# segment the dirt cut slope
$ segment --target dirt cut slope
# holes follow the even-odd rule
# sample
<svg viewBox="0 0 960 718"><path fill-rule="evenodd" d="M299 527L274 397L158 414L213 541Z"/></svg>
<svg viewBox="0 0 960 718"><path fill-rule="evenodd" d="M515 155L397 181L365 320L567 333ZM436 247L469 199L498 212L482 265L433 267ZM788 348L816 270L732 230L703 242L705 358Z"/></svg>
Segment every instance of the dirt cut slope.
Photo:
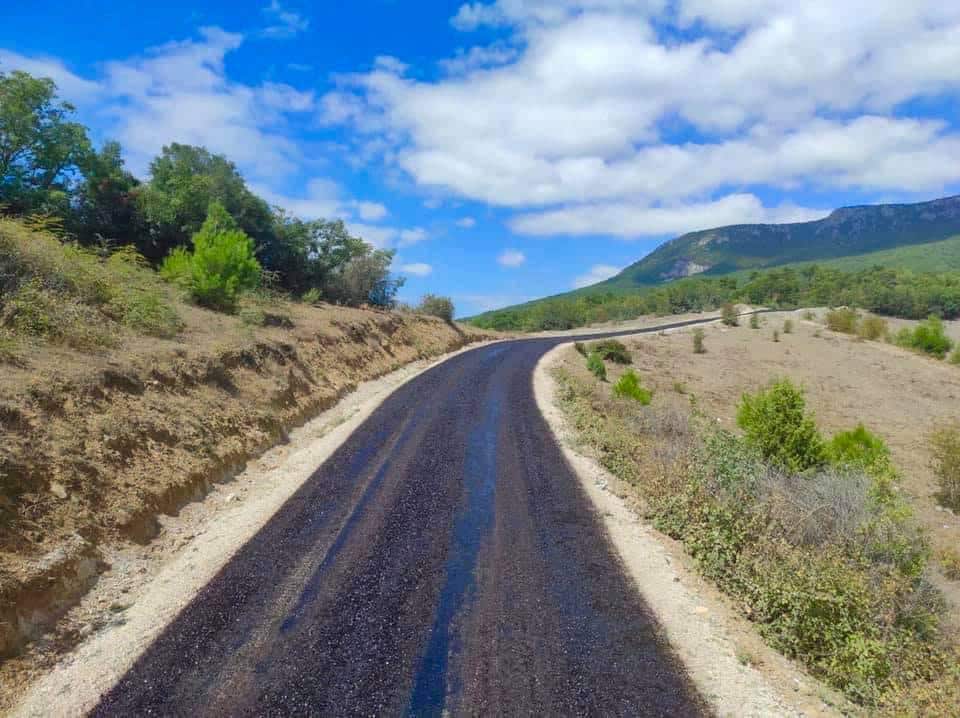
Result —
<svg viewBox="0 0 960 718"><path fill-rule="evenodd" d="M186 330L176 339L130 338L120 347L92 355L41 343L14 363L0 366L0 657L15 655L74 602L106 567L100 547L109 542L148 542L158 530L157 515L177 512L185 503L203 496L213 483L229 479L252 458L285 439L287 431L334 404L361 381L373 379L414 360L441 355L486 335L419 315L324 306L287 305L282 326L252 327L235 318L186 307Z"/></svg>

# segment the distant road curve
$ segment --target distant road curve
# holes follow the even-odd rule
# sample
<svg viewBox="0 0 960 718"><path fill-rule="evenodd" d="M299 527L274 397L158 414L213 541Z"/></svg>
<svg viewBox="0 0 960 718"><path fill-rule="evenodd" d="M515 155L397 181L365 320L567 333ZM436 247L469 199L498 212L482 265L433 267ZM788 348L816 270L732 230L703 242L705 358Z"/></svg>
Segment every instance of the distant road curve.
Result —
<svg viewBox="0 0 960 718"><path fill-rule="evenodd" d="M461 353L402 386L373 413L172 622L91 714L96 716L483 715L573 715L697 716L709 713L668 646L662 645L654 618L625 574L600 524L537 408L530 379L540 357L570 338L514 339ZM576 339L646 333L713 321L702 319Z"/></svg>

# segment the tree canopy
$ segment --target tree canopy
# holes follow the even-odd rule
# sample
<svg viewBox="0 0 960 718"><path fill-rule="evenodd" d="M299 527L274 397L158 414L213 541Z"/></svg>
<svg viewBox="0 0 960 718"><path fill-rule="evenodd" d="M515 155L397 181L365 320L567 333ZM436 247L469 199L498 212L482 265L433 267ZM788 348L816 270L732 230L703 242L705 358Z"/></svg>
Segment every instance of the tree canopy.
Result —
<svg viewBox="0 0 960 718"><path fill-rule="evenodd" d="M202 147L170 142L150 164L148 180L142 183L125 168L120 144L107 141L98 152L91 144L86 127L72 120L74 107L58 98L55 82L19 71L0 75L0 212L15 215L48 214L60 218L68 235L82 244L132 245L156 266L178 249L188 248L209 219L216 223L229 216L233 229L220 228L220 234L236 231L249 238L258 263L276 288L298 296L310 292L330 302L392 306L403 280L390 274L394 253L376 249L361 238L351 235L342 221L321 219L305 221L269 204L250 190L234 162Z"/></svg>

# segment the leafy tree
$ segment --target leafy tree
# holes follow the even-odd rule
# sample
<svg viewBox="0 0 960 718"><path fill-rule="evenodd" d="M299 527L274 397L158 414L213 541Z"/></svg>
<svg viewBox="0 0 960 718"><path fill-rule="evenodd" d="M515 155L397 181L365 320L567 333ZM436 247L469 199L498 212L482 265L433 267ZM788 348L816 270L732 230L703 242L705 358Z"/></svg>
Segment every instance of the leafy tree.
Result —
<svg viewBox="0 0 960 718"><path fill-rule="evenodd" d="M223 156L214 154L201 147L173 143L164 147L160 155L150 165L151 180L138 195L141 207L150 230L138 243L138 247L144 255L155 261L167 255L174 247L185 246L192 235L200 230L212 202L218 202L235 220L240 229L262 247L273 242L274 219L268 204L249 190L235 165Z"/></svg>
<svg viewBox="0 0 960 718"><path fill-rule="evenodd" d="M70 211L70 200L82 167L92 151L85 127L68 119L74 112L73 106L58 99L55 82L48 78L36 78L24 72L15 71L8 75L0 72L0 202L14 213L44 212L64 216Z"/></svg>
<svg viewBox="0 0 960 718"><path fill-rule="evenodd" d="M90 244L100 241L112 241L120 245L135 244L137 240L146 230L137 202L136 192L140 183L124 166L119 143L107 142L99 152L92 152L85 163L83 180L77 192L76 210L71 222L72 233L84 244Z"/></svg>
<svg viewBox="0 0 960 718"><path fill-rule="evenodd" d="M376 306L389 308L395 305L396 294L405 282L404 277L391 277L390 270L394 255L393 251L377 250L364 242L364 254L354 257L333 269L325 280L323 292L332 302L354 306L367 303Z"/></svg>

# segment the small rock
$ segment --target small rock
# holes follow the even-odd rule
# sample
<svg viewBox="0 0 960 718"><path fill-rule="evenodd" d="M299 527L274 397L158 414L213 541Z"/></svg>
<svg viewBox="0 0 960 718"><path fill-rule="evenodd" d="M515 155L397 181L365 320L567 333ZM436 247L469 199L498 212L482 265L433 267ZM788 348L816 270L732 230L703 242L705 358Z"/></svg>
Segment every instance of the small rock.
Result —
<svg viewBox="0 0 960 718"><path fill-rule="evenodd" d="M51 481L49 487L52 494L58 498L62 499L66 499L68 495L66 488L61 484L55 481Z"/></svg>
<svg viewBox="0 0 960 718"><path fill-rule="evenodd" d="M709 609L707 607L703 606L699 606L694 609L694 613L695 613L699 615L704 615L708 613L709 613Z"/></svg>
<svg viewBox="0 0 960 718"><path fill-rule="evenodd" d="M239 501L239 497L235 493L231 493L225 497L224 501L228 503L232 502L236 502Z"/></svg>

